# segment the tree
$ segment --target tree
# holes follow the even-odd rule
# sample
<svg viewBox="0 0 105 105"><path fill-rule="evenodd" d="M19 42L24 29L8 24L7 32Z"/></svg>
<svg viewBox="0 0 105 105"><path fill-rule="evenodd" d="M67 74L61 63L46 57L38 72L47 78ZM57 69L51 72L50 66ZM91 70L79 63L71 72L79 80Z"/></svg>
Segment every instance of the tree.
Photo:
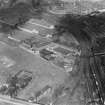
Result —
<svg viewBox="0 0 105 105"><path fill-rule="evenodd" d="M32 9L30 5L23 3L19 3L10 8L6 8L0 9L0 22L2 26L0 30L2 32L7 33L12 31L16 29L17 29L18 26L22 25L27 22L31 17L32 19L32 14L33 16L31 9Z"/></svg>
<svg viewBox="0 0 105 105"><path fill-rule="evenodd" d="M98 103L100 103L100 105L102 105L104 104L105 96L105 87L104 82L105 84L105 79L102 77L105 77L105 73L103 73L104 71L103 67L101 63L102 62L102 58L101 54L105 55L105 49L102 50L102 44L101 45L98 43L102 43L102 38L104 41L105 42L105 23L104 24L105 18L105 13L101 13L97 12L96 14L79 15L69 14L64 15L66 16L61 17L60 21L58 23L55 28L56 32L57 33L53 35L55 36L58 41L61 35L62 36L65 32L69 33L68 36L68 37L72 37L70 36L72 32L72 34L79 43L81 49L81 53L79 67L78 66L80 74L79 76L81 76L81 81L85 81L85 84L84 84L87 88L89 96L92 99L90 100L95 100L96 97L93 96L97 96L99 100ZM95 53L98 52L98 54Z"/></svg>

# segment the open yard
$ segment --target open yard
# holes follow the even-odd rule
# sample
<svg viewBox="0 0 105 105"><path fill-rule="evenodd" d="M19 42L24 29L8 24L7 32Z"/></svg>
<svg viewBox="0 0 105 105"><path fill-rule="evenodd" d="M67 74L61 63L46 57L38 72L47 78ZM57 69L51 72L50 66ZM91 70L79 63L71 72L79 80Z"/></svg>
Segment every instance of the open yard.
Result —
<svg viewBox="0 0 105 105"><path fill-rule="evenodd" d="M55 105L61 105L61 101L62 103L62 105L66 105L65 104L67 101L67 105L79 105L78 103L83 101L84 100L83 93L83 87L80 86L81 75L77 69L77 68L72 69L75 71L68 73L62 68L56 66L49 61L46 60L37 55L32 54L23 49L18 46L16 46L14 47L8 44L6 44L0 43L0 84L4 84L9 76L15 74L21 70L24 70L31 71L33 75L32 80L25 89L24 89L19 92L17 97L23 99L28 99L31 97L35 96L36 93L41 90L46 86L50 86L53 93L52 94L50 102L52 99L55 103ZM53 31L54 30L44 28L44 27L29 23L25 23L27 24L23 27L21 27L31 31L34 30L34 29L39 31L39 34L43 35L51 34ZM26 32L20 30L15 32L15 35L12 37L21 40L23 40L30 37L38 35L38 34L33 34L26 31ZM42 103L45 103L49 100L46 100L46 97L39 101ZM49 27L48 23L44 25L44 23L41 25L48 27ZM51 47L56 46L54 43L50 45ZM40 22L40 20L38 24L42 24ZM35 20L36 24L38 21ZM44 46L45 48L49 46ZM65 102L63 103L62 101L64 100ZM11 39L10 44L12 41ZM64 93L61 92L63 91ZM58 96L61 95L60 97ZM84 104L79 104L82 105ZM57 99L58 97L58 101Z"/></svg>
<svg viewBox="0 0 105 105"><path fill-rule="evenodd" d="M7 64L3 63L6 61L4 59L4 61L2 60L0 63L1 67L0 65L0 78L2 78L0 82L3 83L4 80L4 83L6 79L9 75L10 74L15 73L23 69L25 69L33 72L33 79L29 86L19 94L19 97L24 98L28 98L30 94L31 96L33 93L33 92L37 91L43 87L47 85L51 85L49 86L54 87L58 84L59 84L63 83L67 75L65 71L62 69L56 67L52 65L48 62L36 55L33 55L27 52L22 49L18 48L11 48L10 46L6 45L1 45L0 43L0 56L3 58L5 55L6 58L10 60L10 58L12 63L13 61L13 65L12 65L8 67L7 67L8 62L6 62Z"/></svg>

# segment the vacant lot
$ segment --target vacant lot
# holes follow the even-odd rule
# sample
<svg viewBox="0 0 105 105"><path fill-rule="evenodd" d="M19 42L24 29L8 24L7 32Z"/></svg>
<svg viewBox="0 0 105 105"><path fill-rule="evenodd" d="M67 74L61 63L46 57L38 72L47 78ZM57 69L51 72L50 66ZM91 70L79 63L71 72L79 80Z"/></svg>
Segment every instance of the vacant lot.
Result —
<svg viewBox="0 0 105 105"><path fill-rule="evenodd" d="M67 75L64 70L56 67L52 65L43 59L38 56L34 55L31 54L19 48L10 48L12 47L5 45L1 45L0 43L0 56L7 57L9 59L10 59L15 62L13 66L8 67L2 62L0 62L1 64L0 69L0 73L1 83L5 82L5 81L9 74L15 73L21 70L21 69L25 69L33 72L33 80L31 84L30 82L30 85L25 89L27 90L23 90L22 93L19 94L19 97L24 98L28 98L30 94L31 95L34 92L45 86L49 84L50 85L52 86L50 87L54 87L57 85L55 84L60 84L64 82L64 80Z"/></svg>

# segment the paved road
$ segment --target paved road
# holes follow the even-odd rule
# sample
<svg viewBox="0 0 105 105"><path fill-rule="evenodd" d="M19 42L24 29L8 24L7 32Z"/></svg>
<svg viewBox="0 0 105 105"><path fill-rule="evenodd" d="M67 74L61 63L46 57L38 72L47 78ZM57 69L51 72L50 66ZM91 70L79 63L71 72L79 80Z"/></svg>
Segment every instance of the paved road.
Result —
<svg viewBox="0 0 105 105"><path fill-rule="evenodd" d="M4 103L2 102L11 104L16 105L39 105L41 104L31 103L30 103L26 101L15 99L11 98L7 96L4 96L0 95L0 103Z"/></svg>

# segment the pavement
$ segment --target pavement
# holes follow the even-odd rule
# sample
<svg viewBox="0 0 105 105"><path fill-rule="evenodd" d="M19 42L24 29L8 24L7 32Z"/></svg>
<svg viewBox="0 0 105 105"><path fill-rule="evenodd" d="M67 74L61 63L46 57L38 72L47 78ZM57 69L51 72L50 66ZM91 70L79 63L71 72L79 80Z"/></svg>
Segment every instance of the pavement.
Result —
<svg viewBox="0 0 105 105"><path fill-rule="evenodd" d="M0 95L0 103L5 103L5 105L7 104L14 105L40 105L42 104L32 103L25 101L17 99L11 98L8 96L6 96Z"/></svg>

